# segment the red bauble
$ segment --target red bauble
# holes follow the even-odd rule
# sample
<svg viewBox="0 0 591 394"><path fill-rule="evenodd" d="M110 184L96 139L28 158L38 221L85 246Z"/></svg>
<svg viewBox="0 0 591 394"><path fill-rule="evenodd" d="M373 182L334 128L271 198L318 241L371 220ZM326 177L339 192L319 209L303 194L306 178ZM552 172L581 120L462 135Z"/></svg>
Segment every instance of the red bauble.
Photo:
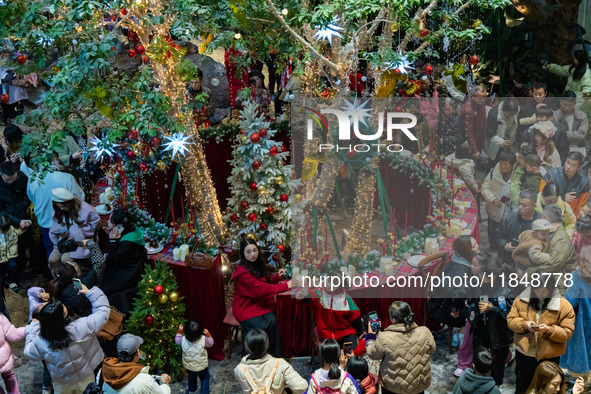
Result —
<svg viewBox="0 0 591 394"><path fill-rule="evenodd" d="M238 222L238 218L239 219L237 215L235 214L234 213L231 217L231 221L234 222Z"/></svg>
<svg viewBox="0 0 591 394"><path fill-rule="evenodd" d="M273 261L278 261L279 259L279 257L277 255L273 255L272 257Z"/></svg>
<svg viewBox="0 0 591 394"><path fill-rule="evenodd" d="M142 55L141 59L143 63L147 63L149 59L148 58L146 55Z"/></svg>
<svg viewBox="0 0 591 394"><path fill-rule="evenodd" d="M264 138L265 137L267 136L267 130L265 129L261 129L259 132L260 136Z"/></svg>
<svg viewBox="0 0 591 394"><path fill-rule="evenodd" d="M287 150L288 149L284 146L281 147L281 152L286 152Z"/></svg>
<svg viewBox="0 0 591 394"><path fill-rule="evenodd" d="M243 129L240 129L239 134L244 134L244 133Z"/></svg>
<svg viewBox="0 0 591 394"><path fill-rule="evenodd" d="M284 194L283 193L280 197L280 201L283 202L287 202L288 200L288 196Z"/></svg>
<svg viewBox="0 0 591 394"><path fill-rule="evenodd" d="M111 22L112 20L113 22L117 20L117 18L114 14L111 18Z"/></svg>
<svg viewBox="0 0 591 394"><path fill-rule="evenodd" d="M402 112L403 110L401 106L397 106L394 108L394 112Z"/></svg>
<svg viewBox="0 0 591 394"><path fill-rule="evenodd" d="M401 75L401 70L397 68L395 70L395 74L397 75Z"/></svg>
<svg viewBox="0 0 591 394"><path fill-rule="evenodd" d="M135 153L132 151L130 151L127 153L128 157L132 159L136 157Z"/></svg>
<svg viewBox="0 0 591 394"><path fill-rule="evenodd" d="M278 247L278 249L281 253L285 252L285 246L283 244L279 244L281 245L278 245L277 249Z"/></svg>
<svg viewBox="0 0 591 394"><path fill-rule="evenodd" d="M476 65L479 61L480 60L478 56L477 55L473 55L472 57L471 55L470 62L472 65Z"/></svg>
<svg viewBox="0 0 591 394"><path fill-rule="evenodd" d="M254 161L252 164L252 168L255 170L257 170L261 167L261 163L258 161Z"/></svg>
<svg viewBox="0 0 591 394"><path fill-rule="evenodd" d="M139 42L140 40L138 35L135 31L131 30L129 30L127 36L129 41L132 42Z"/></svg>
<svg viewBox="0 0 591 394"><path fill-rule="evenodd" d="M403 89L399 89L398 92L400 96L401 94L401 96L405 94L403 93L405 93Z"/></svg>
<svg viewBox="0 0 591 394"><path fill-rule="evenodd" d="M257 219L257 215L254 213L250 213L248 216L248 220L252 222L253 222Z"/></svg>
<svg viewBox="0 0 591 394"><path fill-rule="evenodd" d="M134 58L136 57L136 51L134 49L130 49L128 52L128 56Z"/></svg>
<svg viewBox="0 0 591 394"><path fill-rule="evenodd" d="M144 172L148 171L148 165L145 163L140 163L140 169L143 173Z"/></svg>
<svg viewBox="0 0 591 394"><path fill-rule="evenodd" d="M427 75L429 75L433 73L433 67L432 65L429 65L425 66L424 70Z"/></svg>
<svg viewBox="0 0 591 394"><path fill-rule="evenodd" d="M261 137L260 136L258 133L253 133L250 137L251 142L256 143L260 142Z"/></svg>
<svg viewBox="0 0 591 394"><path fill-rule="evenodd" d="M269 153L273 156L277 155L279 152L278 148L276 147L271 147Z"/></svg>
<svg viewBox="0 0 591 394"><path fill-rule="evenodd" d="M267 225L265 223L261 223L260 226L261 230L265 230L267 229Z"/></svg>
<svg viewBox="0 0 591 394"><path fill-rule="evenodd" d="M17 57L16 59L18 63L22 65L26 63L27 61L27 56L22 54L18 56Z"/></svg>
<svg viewBox="0 0 591 394"><path fill-rule="evenodd" d="M253 182L250 185L250 190L252 191L256 191L257 189L257 183Z"/></svg>
<svg viewBox="0 0 591 394"><path fill-rule="evenodd" d="M111 51L116 52L116 47L115 46L111 46Z"/></svg>
<svg viewBox="0 0 591 394"><path fill-rule="evenodd" d="M153 325L154 323L154 318L152 316L148 315L147 317L146 315L145 321L147 325Z"/></svg>
<svg viewBox="0 0 591 394"><path fill-rule="evenodd" d="M125 16L126 14L127 16L127 11L123 6L121 9L121 14Z"/></svg>
<svg viewBox="0 0 591 394"><path fill-rule="evenodd" d="M158 147L160 143L160 141L157 137L153 137L150 142L150 145L153 147Z"/></svg>
<svg viewBox="0 0 591 394"><path fill-rule="evenodd" d="M5 104L9 102L9 95L7 94L2 94L0 97L0 102Z"/></svg>
<svg viewBox="0 0 591 394"><path fill-rule="evenodd" d="M267 206L266 213L267 213L271 215L274 213L274 208L270 206L268 208Z"/></svg>
<svg viewBox="0 0 591 394"><path fill-rule="evenodd" d="M144 45L137 45L135 49L136 53L140 55L144 54L145 50L146 49L142 46Z"/></svg>
<svg viewBox="0 0 591 394"><path fill-rule="evenodd" d="M242 210L244 210L248 209L249 205L249 203L245 201L242 201L240 204Z"/></svg>
<svg viewBox="0 0 591 394"><path fill-rule="evenodd" d="M139 135L139 131L136 129L134 128L129 131L128 136L129 139L138 139Z"/></svg>
<svg viewBox="0 0 591 394"><path fill-rule="evenodd" d="M159 295L163 294L164 290L163 286L159 285L156 285L154 288L154 292L158 295Z"/></svg>
<svg viewBox="0 0 591 394"><path fill-rule="evenodd" d="M420 33L420 37L423 38L429 34L429 31L427 30L421 30Z"/></svg>
<svg viewBox="0 0 591 394"><path fill-rule="evenodd" d="M353 159L355 157L355 153L354 151L350 151L347 153L347 157L350 159Z"/></svg>

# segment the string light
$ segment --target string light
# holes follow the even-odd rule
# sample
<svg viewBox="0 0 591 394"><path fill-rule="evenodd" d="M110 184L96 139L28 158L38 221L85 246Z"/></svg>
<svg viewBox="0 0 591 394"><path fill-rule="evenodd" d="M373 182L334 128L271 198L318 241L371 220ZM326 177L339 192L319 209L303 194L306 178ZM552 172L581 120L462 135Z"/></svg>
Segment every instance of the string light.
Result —
<svg viewBox="0 0 591 394"><path fill-rule="evenodd" d="M241 38L241 34L240 33L236 33L234 36L235 39L238 40Z"/></svg>
<svg viewBox="0 0 591 394"><path fill-rule="evenodd" d="M288 15L288 11L285 7L284 9L282 9L281 13L283 16L287 16Z"/></svg>

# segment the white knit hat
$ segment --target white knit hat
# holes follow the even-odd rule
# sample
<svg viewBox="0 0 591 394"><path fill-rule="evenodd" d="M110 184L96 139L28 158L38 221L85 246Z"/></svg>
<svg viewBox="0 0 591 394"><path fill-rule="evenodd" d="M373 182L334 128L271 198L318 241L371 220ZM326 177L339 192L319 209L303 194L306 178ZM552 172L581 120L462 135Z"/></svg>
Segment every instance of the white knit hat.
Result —
<svg viewBox="0 0 591 394"><path fill-rule="evenodd" d="M544 219L538 219L533 222L532 230L536 231L539 230L551 230L553 226L552 225L548 220Z"/></svg>
<svg viewBox="0 0 591 394"><path fill-rule="evenodd" d="M69 201L74 199L76 196L68 190L64 188L54 188L56 189L52 189L52 196L53 196L52 200L55 202L59 202L61 203Z"/></svg>

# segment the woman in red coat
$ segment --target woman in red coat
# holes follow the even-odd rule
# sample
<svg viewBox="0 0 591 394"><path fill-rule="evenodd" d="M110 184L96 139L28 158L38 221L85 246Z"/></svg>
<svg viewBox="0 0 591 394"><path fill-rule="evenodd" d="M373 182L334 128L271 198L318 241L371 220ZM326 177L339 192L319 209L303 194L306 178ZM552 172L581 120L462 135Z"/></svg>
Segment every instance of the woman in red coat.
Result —
<svg viewBox="0 0 591 394"><path fill-rule="evenodd" d="M240 245L240 251L241 259L231 278L235 281L235 292L232 305L233 314L240 323L242 338L246 337L249 332L255 329L266 331L270 342L269 353L276 357L282 357L280 338L275 310L275 295L288 291L292 286L293 281L281 282L284 270L280 269L276 275L271 276L271 267L264 262L257 244L254 240L243 240Z"/></svg>

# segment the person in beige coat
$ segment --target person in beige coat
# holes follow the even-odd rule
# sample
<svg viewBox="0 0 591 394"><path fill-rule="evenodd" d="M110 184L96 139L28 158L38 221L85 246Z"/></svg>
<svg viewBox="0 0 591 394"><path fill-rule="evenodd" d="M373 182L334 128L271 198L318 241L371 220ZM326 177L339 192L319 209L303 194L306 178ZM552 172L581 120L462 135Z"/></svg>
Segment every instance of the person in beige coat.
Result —
<svg viewBox="0 0 591 394"><path fill-rule="evenodd" d="M382 388L382 394L396 393L413 394L421 393L431 385L431 358L435 351L435 339L428 328L414 323L414 316L409 305L401 300L392 303L389 309L389 313L392 324L378 335L371 330L371 324L368 324L368 333L366 337L367 354L372 359L381 361L379 376L379 382Z"/></svg>
<svg viewBox="0 0 591 394"><path fill-rule="evenodd" d="M565 353L567 343L574 331L575 314L571 305L565 298L561 297L554 281L549 280L547 286L540 286L536 288L528 288L515 300L507 317L507 322L510 329L515 333L514 342L517 348L515 374L516 372L516 393L525 393L533 377L535 369L542 361L547 360L559 363L559 357Z"/></svg>
<svg viewBox="0 0 591 394"><path fill-rule="evenodd" d="M241 361L234 371L235 376L242 388L244 394L257 393L262 389L267 389L274 394L282 394L285 388L289 388L293 394L299 394L305 392L307 388L307 381L299 375L288 362L280 358L275 358L268 354L269 346L269 340L267 335L264 331L256 329L247 334L245 340L245 348L248 353Z"/></svg>

